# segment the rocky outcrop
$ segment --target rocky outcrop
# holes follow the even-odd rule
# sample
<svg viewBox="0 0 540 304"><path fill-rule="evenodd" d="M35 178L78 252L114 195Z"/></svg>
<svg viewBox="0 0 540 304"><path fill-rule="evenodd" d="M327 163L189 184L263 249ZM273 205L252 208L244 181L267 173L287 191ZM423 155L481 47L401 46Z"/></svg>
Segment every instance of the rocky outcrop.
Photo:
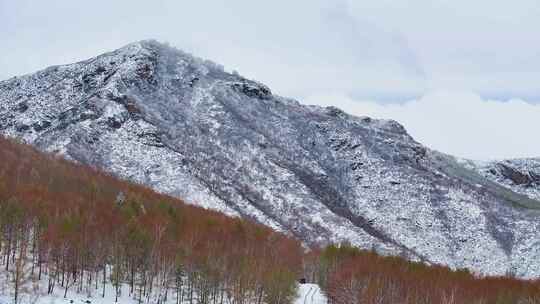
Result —
<svg viewBox="0 0 540 304"><path fill-rule="evenodd" d="M490 172L495 175L498 174L503 175L501 176L508 179L517 185L530 185L536 181L530 176L528 172L522 172L503 163L499 163L496 165L498 170L492 169Z"/></svg>
<svg viewBox="0 0 540 304"><path fill-rule="evenodd" d="M472 168L488 179L517 193L523 194L533 199L540 200L540 159L530 158L532 159L514 159L498 161L482 162L473 162Z"/></svg>

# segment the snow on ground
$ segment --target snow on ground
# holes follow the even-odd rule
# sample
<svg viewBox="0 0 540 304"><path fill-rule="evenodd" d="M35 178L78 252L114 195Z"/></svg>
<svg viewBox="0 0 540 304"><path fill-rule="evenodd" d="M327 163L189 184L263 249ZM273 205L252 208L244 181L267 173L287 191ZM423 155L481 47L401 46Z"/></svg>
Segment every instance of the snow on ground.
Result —
<svg viewBox="0 0 540 304"><path fill-rule="evenodd" d="M135 288L134 293L130 295L129 290L130 288L128 284L121 284L118 301L116 301L116 294L114 285L109 282L105 283L105 293L103 297L103 286L100 281L97 287L92 283L92 287L87 285L83 288L82 292L78 292L77 286L70 285L64 298L65 288L61 286L57 283L52 294L47 294L47 289L48 279L47 275L43 275L43 278L39 281L32 281L28 280L21 285L20 289L19 299L16 304L112 304L116 303L123 304L177 304L175 289L169 289L167 301L163 300L164 294L164 290L156 286L151 296L147 297L145 296L139 297L139 289ZM13 282L10 277L6 276L4 271L0 271L0 304L15 304ZM185 296L184 303L190 303Z"/></svg>
<svg viewBox="0 0 540 304"><path fill-rule="evenodd" d="M137 297L129 294L129 285L123 284L120 295L117 302L115 300L115 290L113 284L106 283L105 296L102 298L102 286L100 283L98 289L92 288L81 293L77 293L76 288L71 286L72 290L68 289L67 296L64 297L64 289L60 286L55 287L53 294L46 294L47 286L47 279L42 279L39 285L33 284L26 284L17 304L112 304L116 303L125 304L137 304L141 303L150 304L177 304L176 294L170 289L167 301L162 298L158 300L157 294L149 298L143 297L140 303ZM293 304L327 304L327 299L317 284L298 284L297 298L293 302ZM14 303L13 296L13 289L8 287L11 285L3 280L0 289L0 304L10 304ZM186 297L183 303L189 303Z"/></svg>
<svg viewBox="0 0 540 304"><path fill-rule="evenodd" d="M326 304L327 302L326 296L323 293L317 284L300 284L298 288L298 294L297 298L294 302L294 304Z"/></svg>
<svg viewBox="0 0 540 304"><path fill-rule="evenodd" d="M126 304L135 304L140 302L129 294L129 287L126 285L123 286L121 295L118 299L118 302L115 302L115 287L108 283L106 286L105 297L101 295L102 291L101 286L96 290L92 290L91 293L77 293L75 288L71 291L68 290L66 297L64 299L64 289L60 286L55 287L53 294L46 294L46 281L43 280L41 288L39 288L40 292L24 292L21 296L20 304L89 304L111 304L115 303ZM12 291L5 290L0 296L0 304L10 304L14 303ZM174 293L170 294L167 302L161 301L162 304L176 303L176 298ZM144 297L140 303L157 303L157 299L153 299L149 301Z"/></svg>

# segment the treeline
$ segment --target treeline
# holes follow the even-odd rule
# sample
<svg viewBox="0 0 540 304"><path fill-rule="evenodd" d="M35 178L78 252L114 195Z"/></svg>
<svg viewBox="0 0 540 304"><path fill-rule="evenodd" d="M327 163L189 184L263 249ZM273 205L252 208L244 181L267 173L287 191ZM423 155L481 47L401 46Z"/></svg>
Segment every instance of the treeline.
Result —
<svg viewBox="0 0 540 304"><path fill-rule="evenodd" d="M305 265L306 273L314 280L318 282L327 296L329 304L351 304L355 303L370 304L525 304L540 303L540 281L529 281L506 277L492 277L480 278L465 270L453 271L446 267L440 266L428 266L422 263L411 262L399 257L383 257L371 251L360 250L344 244L340 246L329 246L322 250L313 252L305 258Z"/></svg>
<svg viewBox="0 0 540 304"><path fill-rule="evenodd" d="M66 294L71 291L105 297L112 283L114 296L117 300L122 291L140 302L160 303L221 304L267 303L288 304L295 296L296 280L301 274L302 249L298 241L249 221L227 217L218 213L187 205L176 199L156 193L144 187L120 181L99 171L38 152L31 147L0 138L0 264L8 278L13 303L19 303L23 293Z"/></svg>

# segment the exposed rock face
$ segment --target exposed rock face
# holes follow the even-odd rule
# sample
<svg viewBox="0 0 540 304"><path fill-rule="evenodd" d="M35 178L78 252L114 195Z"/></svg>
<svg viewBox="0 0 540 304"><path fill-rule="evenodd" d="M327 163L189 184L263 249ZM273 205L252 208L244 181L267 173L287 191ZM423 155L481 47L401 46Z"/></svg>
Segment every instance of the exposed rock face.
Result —
<svg viewBox="0 0 540 304"><path fill-rule="evenodd" d="M534 181L533 177L528 174L528 171L527 173L523 173L509 166L502 163L498 163L497 166L498 171L494 169L489 173L495 174L496 176L498 172L503 177L510 180L511 181L515 184L518 185L529 185L533 183Z"/></svg>
<svg viewBox="0 0 540 304"><path fill-rule="evenodd" d="M540 159L529 158L531 159L514 159L498 161L484 162L472 162L472 168L485 177L499 184L508 188L517 193L523 194L533 199L540 200Z"/></svg>
<svg viewBox="0 0 540 304"><path fill-rule="evenodd" d="M293 100L274 95L265 85L226 72L216 64L196 58L153 41L143 41L83 62L49 68L36 73L0 82L0 134L22 139L45 151L62 154L71 159L101 168L119 176L182 198L191 203L250 218L280 230L287 231L309 243L319 243L347 241L362 247L456 267L466 267L486 274L503 274L509 271L527 277L540 275L540 243L537 234L540 228L539 198L490 179L471 162L456 161L453 157L429 150L413 140L401 125L393 121L351 116L334 107L323 108L303 105ZM539 172L519 174L498 170L500 174L520 186L530 182L520 174L537 181Z"/></svg>

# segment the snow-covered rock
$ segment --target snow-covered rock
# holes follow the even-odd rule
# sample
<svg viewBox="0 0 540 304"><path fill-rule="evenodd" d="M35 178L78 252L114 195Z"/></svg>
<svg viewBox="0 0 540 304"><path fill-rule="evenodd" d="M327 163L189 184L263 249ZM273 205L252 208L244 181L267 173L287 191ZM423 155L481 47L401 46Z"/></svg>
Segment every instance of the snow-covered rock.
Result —
<svg viewBox="0 0 540 304"><path fill-rule="evenodd" d="M219 66L154 41L142 41L82 62L48 68L39 72L0 82L0 133L29 143L44 151L61 154L70 159L101 168L123 178L150 186L158 191L174 195L194 204L253 219L276 229L289 232L310 244L347 241L364 248L373 248L383 253L405 255L413 259L460 268L465 267L486 274L503 274L509 272L525 277L540 276L540 204L538 196L490 177L472 162L459 160L429 149L414 141L396 121L352 116L334 107L305 106L294 100L274 95L269 88L259 83L225 71Z"/></svg>
<svg viewBox="0 0 540 304"><path fill-rule="evenodd" d="M520 193L527 196L532 199L540 200L540 158L530 158L528 159L512 159L496 161L482 162L470 162L472 168L485 177L517 193Z"/></svg>

